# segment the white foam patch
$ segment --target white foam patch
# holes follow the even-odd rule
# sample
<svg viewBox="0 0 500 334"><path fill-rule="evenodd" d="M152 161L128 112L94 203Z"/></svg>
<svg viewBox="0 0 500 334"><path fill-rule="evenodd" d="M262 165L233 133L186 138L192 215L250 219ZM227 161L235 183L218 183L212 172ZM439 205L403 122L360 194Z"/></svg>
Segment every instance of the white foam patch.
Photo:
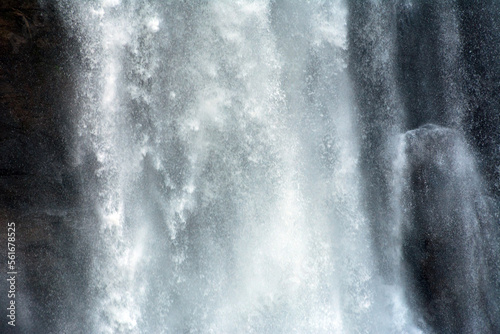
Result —
<svg viewBox="0 0 500 334"><path fill-rule="evenodd" d="M160 20L158 17L154 17L150 19L149 19L147 23L147 25L148 29L152 32L158 32L160 28Z"/></svg>
<svg viewBox="0 0 500 334"><path fill-rule="evenodd" d="M102 0L102 2L101 2L103 7L115 7L121 4L121 0Z"/></svg>
<svg viewBox="0 0 500 334"><path fill-rule="evenodd" d="M327 12L321 12L313 16L313 21L315 25L315 35L314 44L319 45L325 42L342 49L347 49L347 9L345 8L339 9L338 6L333 7Z"/></svg>

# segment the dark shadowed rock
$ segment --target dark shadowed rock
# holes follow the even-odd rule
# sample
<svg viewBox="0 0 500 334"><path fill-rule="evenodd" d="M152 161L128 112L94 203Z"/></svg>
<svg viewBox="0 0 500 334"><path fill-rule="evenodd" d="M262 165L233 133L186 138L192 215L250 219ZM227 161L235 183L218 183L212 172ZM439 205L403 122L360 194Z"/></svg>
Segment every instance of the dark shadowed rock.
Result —
<svg viewBox="0 0 500 334"><path fill-rule="evenodd" d="M463 138L457 131L432 125L427 125L406 133L406 149L409 178L411 183L407 206L409 210L408 225L404 227L404 244L403 249L410 287L409 298L422 312L425 322L429 324L439 333L493 333L499 331L499 310L498 277L495 277L499 263L498 229L495 225L495 213L489 197L485 193L474 161Z"/></svg>
<svg viewBox="0 0 500 334"><path fill-rule="evenodd" d="M26 333L79 332L80 329L66 331L55 325L67 322L79 323L78 314L82 317L81 307L85 299L85 270L88 260L85 254L85 244L82 239L83 231L79 205L79 183L68 150L72 131L69 120L71 116L71 101L73 87L68 50L73 43L67 36L54 9L48 3L42 7L36 0L3 0L0 5L0 221L2 222L0 252L6 254L7 222L16 222L17 310L15 332ZM0 286L0 304L4 307L8 303L6 282L2 278ZM1 321L0 332L7 332L6 321Z"/></svg>

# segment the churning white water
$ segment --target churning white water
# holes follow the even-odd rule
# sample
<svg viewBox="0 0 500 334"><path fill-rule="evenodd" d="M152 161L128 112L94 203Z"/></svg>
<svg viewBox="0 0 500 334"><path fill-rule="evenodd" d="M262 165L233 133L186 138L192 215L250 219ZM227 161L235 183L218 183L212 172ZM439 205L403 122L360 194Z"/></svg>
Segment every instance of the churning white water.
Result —
<svg viewBox="0 0 500 334"><path fill-rule="evenodd" d="M393 149L389 184L391 219L387 224L384 249L392 263L388 274L380 272L374 253L372 232L362 199L360 159L360 134L348 65L348 9L345 1L271 1L259 0L175 1L78 0L60 3L60 9L81 46L77 106L78 110L76 146L81 160L87 155L94 156L95 181L87 186L85 196L94 199L97 220L91 248L89 327L90 333L420 333L414 323L415 315L406 300L402 274L403 193L407 190L405 140L399 133L387 139ZM391 56L389 51L379 50L381 65Z"/></svg>

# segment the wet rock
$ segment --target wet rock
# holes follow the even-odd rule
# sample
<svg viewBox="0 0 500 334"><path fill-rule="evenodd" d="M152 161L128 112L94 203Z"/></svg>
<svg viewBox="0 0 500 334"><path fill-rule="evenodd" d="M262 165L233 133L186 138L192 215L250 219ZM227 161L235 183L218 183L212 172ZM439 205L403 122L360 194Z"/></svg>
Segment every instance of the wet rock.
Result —
<svg viewBox="0 0 500 334"><path fill-rule="evenodd" d="M84 303L84 299L73 295L85 290L86 246L81 237L82 233L80 209L78 204L79 184L68 150L71 133L70 118L74 79L69 71L70 61L68 49L73 43L67 36L54 8L48 2L42 7L37 0L13 1L5 0L0 3L0 223L0 253L7 254L7 222L15 222L16 227L17 311L17 322L13 332L3 320L0 326L0 332L39 333L65 332L55 326L64 318L72 319L77 312L83 314L77 299ZM0 305L7 305L7 285L3 279L0 284Z"/></svg>

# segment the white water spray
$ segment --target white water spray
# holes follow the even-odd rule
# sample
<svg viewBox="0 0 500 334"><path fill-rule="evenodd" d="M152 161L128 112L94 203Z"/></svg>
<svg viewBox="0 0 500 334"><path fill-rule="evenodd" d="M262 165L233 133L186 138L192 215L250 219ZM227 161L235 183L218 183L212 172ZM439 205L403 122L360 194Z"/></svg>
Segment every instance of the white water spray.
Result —
<svg viewBox="0 0 500 334"><path fill-rule="evenodd" d="M96 156L96 184L88 187L86 195L95 197L99 231L94 237L92 278L93 298L91 327L93 333L308 333L410 332L414 330L398 279L390 287L379 277L375 268L369 228L361 202L357 135L350 82L346 68L347 37L345 4L341 1L287 4L264 1L161 2L106 0L75 3L65 9L71 12L74 28L79 30L86 69L81 73L79 136L80 149Z"/></svg>

